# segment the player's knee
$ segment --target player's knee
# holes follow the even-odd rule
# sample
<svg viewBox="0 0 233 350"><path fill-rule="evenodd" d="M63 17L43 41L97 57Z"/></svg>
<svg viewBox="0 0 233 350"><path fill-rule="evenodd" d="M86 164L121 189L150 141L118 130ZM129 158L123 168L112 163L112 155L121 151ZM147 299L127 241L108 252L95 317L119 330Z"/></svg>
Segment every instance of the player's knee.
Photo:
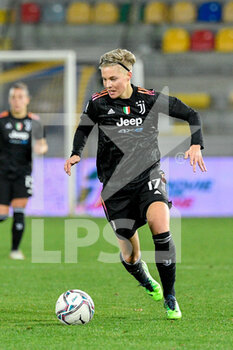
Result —
<svg viewBox="0 0 233 350"><path fill-rule="evenodd" d="M125 228L117 228L115 231L116 234L119 239L129 239L134 235L135 231L136 230L133 230Z"/></svg>
<svg viewBox="0 0 233 350"><path fill-rule="evenodd" d="M1 215L0 213L0 223L4 221L8 218L8 215L7 214Z"/></svg>

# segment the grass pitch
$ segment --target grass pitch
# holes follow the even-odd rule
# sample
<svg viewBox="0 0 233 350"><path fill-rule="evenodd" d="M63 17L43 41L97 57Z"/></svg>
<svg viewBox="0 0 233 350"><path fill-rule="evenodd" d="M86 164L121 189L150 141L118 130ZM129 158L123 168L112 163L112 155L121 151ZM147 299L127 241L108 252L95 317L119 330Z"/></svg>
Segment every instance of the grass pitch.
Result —
<svg viewBox="0 0 233 350"><path fill-rule="evenodd" d="M118 255L118 248L107 241L101 232L97 242L85 247L79 247L77 251L77 263L65 263L64 218L44 218L44 246L46 251L61 251L61 263L31 263L31 225L32 219L28 217L26 232L21 246L27 258L25 261L13 261L8 258L11 237L10 236L11 219L1 225L1 240L0 269L1 274L0 297L0 350L14 349L33 350L42 349L119 350L208 349L233 349L232 323L233 319L232 310L232 232L233 218L215 219L182 219L182 262L177 265L177 277L176 288L177 298L184 317L177 321L166 321L162 300L155 303L123 268L120 263L102 263L100 253L108 253L111 258ZM95 304L95 316L89 324L82 326L64 326L57 320L54 312L56 300L61 293L72 288L82 289L91 295ZM146 225L140 232L141 250L153 250L153 243ZM103 219L88 219L93 221L100 227L100 233L107 222ZM152 276L158 278L154 263L148 264ZM77 237L84 238L86 233L80 230Z"/></svg>

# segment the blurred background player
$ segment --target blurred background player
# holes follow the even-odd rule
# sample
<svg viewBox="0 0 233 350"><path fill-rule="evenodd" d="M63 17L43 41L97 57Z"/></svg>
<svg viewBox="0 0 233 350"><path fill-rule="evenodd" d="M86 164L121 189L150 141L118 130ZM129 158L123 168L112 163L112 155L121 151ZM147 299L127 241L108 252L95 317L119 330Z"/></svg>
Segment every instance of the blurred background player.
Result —
<svg viewBox="0 0 233 350"><path fill-rule="evenodd" d="M106 53L100 59L100 69L105 89L99 93L95 93L89 101L75 134L72 154L65 164L65 170L70 176L71 166L79 162L84 145L94 125L98 124L99 135L97 159L97 165L98 177L103 184L102 199L106 216L117 236L121 252L121 261L127 271L136 278L154 300L161 300L163 295L168 319L181 319L181 312L175 297L176 254L175 247L170 231L170 225L169 204L165 187L164 175L160 168L160 152L158 146L158 116L161 112L168 115L188 122L191 130L191 145L184 158L190 158L190 163L195 172L197 164L204 173L206 169L201 152L203 145L200 116L197 112L174 97L169 97L154 91L131 85L132 69L133 65L136 61L135 57L129 50L117 49ZM155 258L157 267L163 287L163 294L159 284L150 275L146 263L141 260L140 244L137 229L145 224L147 221L151 231L155 247Z"/></svg>
<svg viewBox="0 0 233 350"><path fill-rule="evenodd" d="M29 198L32 194L32 179L31 175L32 167L32 143L33 145L33 150L36 154L41 155L47 152L48 148L43 129L38 116L27 111L28 106L30 99L28 88L24 83L16 83L9 89L9 100L10 110L0 113L0 223L7 219L9 212L9 207L13 207L12 242L10 258L18 260L24 259L23 253L18 249L22 238L25 226L24 219L24 212Z"/></svg>

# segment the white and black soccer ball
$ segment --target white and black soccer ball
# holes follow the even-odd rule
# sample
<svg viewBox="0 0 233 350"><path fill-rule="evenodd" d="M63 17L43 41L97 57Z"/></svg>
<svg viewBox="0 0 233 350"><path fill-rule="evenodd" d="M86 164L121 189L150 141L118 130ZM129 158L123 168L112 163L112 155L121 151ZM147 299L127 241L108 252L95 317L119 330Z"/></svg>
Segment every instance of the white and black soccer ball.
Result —
<svg viewBox="0 0 233 350"><path fill-rule="evenodd" d="M92 318L94 314L94 303L92 299L88 294L81 290L76 289L72 289L67 291L60 295L56 303L55 312L60 322L67 325L80 325L88 323Z"/></svg>

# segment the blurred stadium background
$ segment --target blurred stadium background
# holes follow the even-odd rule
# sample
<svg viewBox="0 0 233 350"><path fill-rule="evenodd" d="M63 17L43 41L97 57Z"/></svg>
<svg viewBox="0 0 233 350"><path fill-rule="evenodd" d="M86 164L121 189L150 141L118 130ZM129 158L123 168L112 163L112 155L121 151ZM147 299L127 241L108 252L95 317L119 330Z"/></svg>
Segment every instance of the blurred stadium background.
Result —
<svg viewBox="0 0 233 350"><path fill-rule="evenodd" d="M27 208L26 236L21 245L27 259L21 262L9 260L11 219L1 225L1 297L0 349L69 349L92 350L109 349L113 350L158 349L232 349L232 315L229 311L232 298L232 275L233 158L233 0L207 1L203 0L181 1L118 0L112 1L35 0L31 2L19 0L0 0L0 111L8 109L7 96L9 87L18 80L28 84L32 97L30 111L39 114L46 129L49 151L44 158L34 158L35 193ZM99 55L118 47L127 48L135 53L139 63L135 70L135 82L158 91L167 90L200 112L202 117L205 142L204 157L209 172L202 174L199 170L194 175L187 161L183 161L182 154L189 145L189 131L186 125L161 115L160 146L168 181L169 195L174 204L172 214L181 216L182 220L172 219L172 231L182 228L182 239L176 245L180 254L182 249L182 262L177 265L178 274L176 291L183 313L183 321L166 323L162 303L152 304L129 276L116 264L103 263L98 257L103 253L119 258L119 252L114 242L114 235L108 238L104 233L107 220L100 218L88 220L67 218L68 214L100 216L104 215L99 200L101 188L96 176L95 159L97 134L96 130L91 134L80 165L72 169L72 177L68 178L63 169L64 161L71 150L72 135L89 96L102 88L98 67ZM60 294L69 288L79 288L91 295L95 303L96 311L93 322L85 327L64 327L59 325L54 313L55 302ZM79 265L65 259L66 248L64 234L67 221L85 226L77 229L77 237L72 246ZM145 226L139 231L142 252L154 254L149 229ZM99 240L83 245L86 238L86 227L92 238L100 231ZM61 262L45 259L60 254ZM150 270L154 277L155 271L151 263ZM41 229L43 221L45 233Z"/></svg>
<svg viewBox="0 0 233 350"><path fill-rule="evenodd" d="M54 0L48 1L36 0L32 2L8 0L0 0L0 110L8 109L7 99L8 89L14 81L23 81L28 84L32 97L30 110L40 115L45 127L50 150L44 159L35 159L34 171L35 183L35 194L28 208L28 214L45 215L89 214L99 216L103 215L99 200L101 187L96 178L95 160L97 132L93 132L84 153L84 160L73 172L73 181L68 192L68 180L63 171L64 158L68 156L66 132L67 116L65 102L66 88L64 63L57 59L52 60L41 59L24 62L20 61L16 51L29 50L34 53L40 50L51 52L57 50L71 50L76 54L75 95L75 110L72 125L67 126L73 135L81 113L90 95L102 87L98 67L98 57L105 52L118 47L127 48L135 53L140 63L136 77L136 81L149 88L161 91L167 86L170 94L174 95L199 111L202 117L205 140L204 155L209 173L193 175L189 166L183 163L179 155L189 145L187 139L189 131L185 125L169 118L162 118L160 129L160 144L163 156L169 159L169 191L175 205L183 216L232 216L233 212L231 179L233 174L233 46L233 1L226 0L216 1L193 0L189 1L141 1L137 0L91 1ZM1 59L7 52L16 55L14 60Z"/></svg>

